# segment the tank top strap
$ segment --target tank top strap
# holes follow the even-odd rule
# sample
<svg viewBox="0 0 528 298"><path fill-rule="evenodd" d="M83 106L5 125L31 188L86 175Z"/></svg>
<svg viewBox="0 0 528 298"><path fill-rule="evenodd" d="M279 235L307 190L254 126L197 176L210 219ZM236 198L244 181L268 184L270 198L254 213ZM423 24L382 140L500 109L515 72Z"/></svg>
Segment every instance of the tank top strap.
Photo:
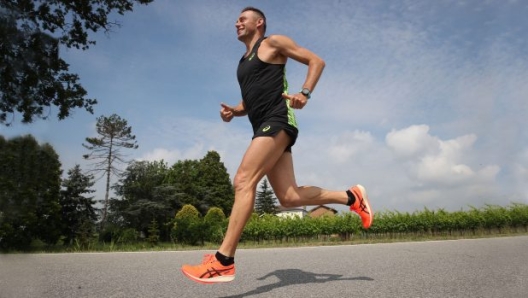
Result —
<svg viewBox="0 0 528 298"><path fill-rule="evenodd" d="M252 50L252 52L255 52L255 54L258 50L263 40L267 38L265 35L264 37L262 37L259 39L257 41L254 46Z"/></svg>

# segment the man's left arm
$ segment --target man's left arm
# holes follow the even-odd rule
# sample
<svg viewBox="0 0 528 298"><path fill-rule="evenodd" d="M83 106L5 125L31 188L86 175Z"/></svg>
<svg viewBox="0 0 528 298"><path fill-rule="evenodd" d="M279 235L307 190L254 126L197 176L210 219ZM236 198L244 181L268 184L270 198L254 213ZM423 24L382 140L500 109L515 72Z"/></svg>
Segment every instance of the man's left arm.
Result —
<svg viewBox="0 0 528 298"><path fill-rule="evenodd" d="M311 94L315 88L325 66L325 61L311 51L296 44L291 38L280 35L272 35L270 38L270 45L278 49L279 53L284 56L295 60L308 66L307 74L302 89L307 88ZM309 96L302 94L300 91L299 93L287 96L290 100L290 105L294 108L302 108L306 103Z"/></svg>

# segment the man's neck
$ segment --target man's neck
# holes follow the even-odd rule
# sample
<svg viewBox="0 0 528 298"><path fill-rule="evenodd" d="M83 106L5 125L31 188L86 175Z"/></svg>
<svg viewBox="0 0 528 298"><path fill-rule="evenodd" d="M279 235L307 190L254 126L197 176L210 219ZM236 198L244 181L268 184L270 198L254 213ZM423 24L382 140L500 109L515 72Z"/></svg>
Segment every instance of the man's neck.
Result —
<svg viewBox="0 0 528 298"><path fill-rule="evenodd" d="M258 33L254 35L252 36L254 37L249 38L246 40L242 41L246 46L247 53L249 53L252 49L256 43L262 36L262 35Z"/></svg>

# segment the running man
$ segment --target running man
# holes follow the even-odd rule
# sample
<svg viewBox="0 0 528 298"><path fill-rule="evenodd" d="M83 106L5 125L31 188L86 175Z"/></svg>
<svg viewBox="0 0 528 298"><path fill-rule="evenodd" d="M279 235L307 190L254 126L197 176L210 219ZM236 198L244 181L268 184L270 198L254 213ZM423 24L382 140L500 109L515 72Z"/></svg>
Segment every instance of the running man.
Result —
<svg viewBox="0 0 528 298"><path fill-rule="evenodd" d="M238 65L237 75L242 95L242 101L235 106L221 103L220 116L225 123L231 121L233 117L248 116L254 131L253 137L234 178L235 199L225 238L215 255L206 255L201 264L195 266L183 265L182 272L191 280L202 283L216 283L233 281L235 277L235 252L243 230L253 211L257 186L265 175L281 205L285 207L296 207L310 205L319 205L336 203L350 206L350 210L359 214L364 228L370 228L373 218L373 213L369 204L365 188L359 184L345 191L332 191L313 186L298 186L295 179L291 148L296 141L298 130L293 109L302 109L308 102L326 63L311 51L298 45L289 37L281 35L265 36L266 28L266 19L263 12L251 6L243 9L235 24L238 39L246 45L246 51ZM300 92L295 94L288 94L285 72L285 66L288 57L308 66L306 78Z"/></svg>

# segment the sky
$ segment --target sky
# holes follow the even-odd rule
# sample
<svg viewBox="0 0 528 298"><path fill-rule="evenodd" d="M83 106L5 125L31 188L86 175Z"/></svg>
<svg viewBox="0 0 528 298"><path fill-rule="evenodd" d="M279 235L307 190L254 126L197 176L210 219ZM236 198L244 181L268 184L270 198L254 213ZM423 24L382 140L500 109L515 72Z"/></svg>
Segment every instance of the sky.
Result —
<svg viewBox="0 0 528 298"><path fill-rule="evenodd" d="M301 132L292 152L298 185L313 185L334 190L344 190L357 183L366 186L373 210L411 212L426 208L453 211L489 204L507 206L513 203L528 203L528 87L528 1L498 0L440 0L302 1L224 1L214 0L192 1L156 0L148 6L137 6L132 13L114 17L122 26L107 33L92 34L97 44L86 51L62 48L61 55L70 65L70 71L78 74L90 97L98 100L94 115L78 108L67 120L56 121L56 110L52 109L50 120L38 120L28 126L15 121L10 127L0 126L0 134L8 138L31 133L39 142L51 144L59 154L64 173L79 163L84 170L89 170L89 162L83 160L85 138L96 136L95 125L97 116L115 114L127 120L140 148L126 152L129 159L154 161L163 160L171 165L179 160L200 159L210 150L218 151L232 179L252 136L249 121L245 116L224 124L219 117L220 102L236 105L241 99L235 68L246 47L236 39L235 22L242 8L251 5L264 11L268 24L267 34L282 34L319 55L327 64L306 108L295 111ZM302 89L307 67L291 59L286 66L291 93ZM98 181L96 196L99 200L104 197L103 181ZM346 210L345 206L335 206L340 211Z"/></svg>

